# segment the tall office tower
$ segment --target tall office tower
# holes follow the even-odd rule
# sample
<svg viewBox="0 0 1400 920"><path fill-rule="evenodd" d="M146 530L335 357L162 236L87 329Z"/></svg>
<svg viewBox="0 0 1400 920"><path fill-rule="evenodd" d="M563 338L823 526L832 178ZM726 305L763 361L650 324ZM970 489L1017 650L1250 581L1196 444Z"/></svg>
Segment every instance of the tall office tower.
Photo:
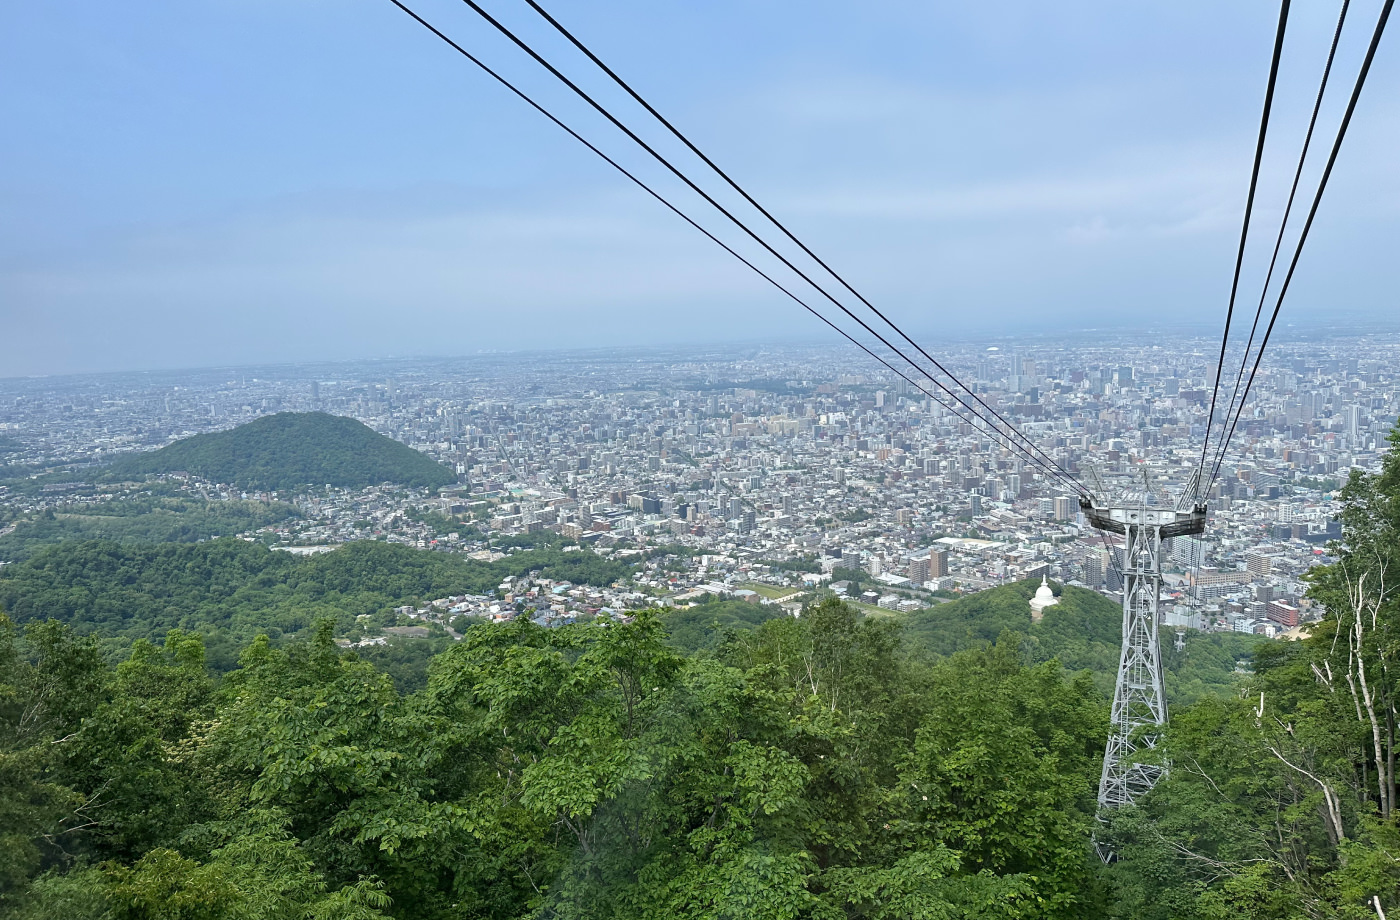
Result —
<svg viewBox="0 0 1400 920"><path fill-rule="evenodd" d="M1007 489L1014 498L1019 498L1022 491L1022 479L1020 475L1014 473L1007 476Z"/></svg>
<svg viewBox="0 0 1400 920"><path fill-rule="evenodd" d="M731 519L739 518L743 511L741 499L734 497L729 499L728 504L728 514Z"/></svg>
<svg viewBox="0 0 1400 920"><path fill-rule="evenodd" d="M948 551L941 549L931 549L928 560L929 566L929 576L932 578L940 578L948 575Z"/></svg>
<svg viewBox="0 0 1400 920"><path fill-rule="evenodd" d="M1054 499L1053 512L1055 518L1062 521L1070 520L1076 517L1077 513L1077 503L1072 497L1060 496Z"/></svg>

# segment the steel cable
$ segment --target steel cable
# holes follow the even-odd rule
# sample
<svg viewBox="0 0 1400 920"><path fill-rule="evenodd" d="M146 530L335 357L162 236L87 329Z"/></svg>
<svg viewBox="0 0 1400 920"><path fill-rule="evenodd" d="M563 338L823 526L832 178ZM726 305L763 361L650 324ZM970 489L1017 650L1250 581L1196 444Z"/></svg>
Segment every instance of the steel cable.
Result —
<svg viewBox="0 0 1400 920"><path fill-rule="evenodd" d="M897 368L804 301L786 287L711 233L640 179L542 106L536 101L411 9L400 0L389 1L519 98L567 133L672 212L839 334L927 396L946 408L962 421L972 424L974 420L983 424L984 433L1003 440L1008 449L1017 450L1049 475L1051 480L1076 487L1074 482L1066 479L1056 466L1049 466L997 428L961 401L957 400L973 417L963 417L958 410ZM929 379L956 400L956 396L938 381Z"/></svg>
<svg viewBox="0 0 1400 920"><path fill-rule="evenodd" d="M1392 9L1394 0L1386 0L1383 6L1337 133L1325 168L1319 183L1304 226L1294 250L1285 279L1278 294L1274 308L1237 409L1220 450L1210 478L1210 484L1214 483L1237 425L1277 320L1323 196Z"/></svg>
<svg viewBox="0 0 1400 920"><path fill-rule="evenodd" d="M1343 0L1326 63L1317 94L1285 209L1248 339L1242 356L1239 370L1231 392L1231 401L1226 410L1226 420L1234 413L1244 373L1258 328L1294 202L1322 103L1347 13L1350 0ZM1218 465L1225 446L1223 438L1216 452L1214 463Z"/></svg>
<svg viewBox="0 0 1400 920"><path fill-rule="evenodd" d="M1243 261L1265 143L1291 0L1282 0L1266 92L1260 123L1250 183L1244 215L1220 352L1199 465L1199 469L1204 473L1207 454L1233 315L1233 309L1237 295Z"/></svg>
<svg viewBox="0 0 1400 920"><path fill-rule="evenodd" d="M610 78L723 180L828 274L899 335L903 340L995 417L1014 431L1016 427L929 353L897 324L891 320L790 230L724 170L719 166L578 38L557 20L535 0L524 1ZM463 0L475 8L476 4L470 0Z"/></svg>
<svg viewBox="0 0 1400 920"><path fill-rule="evenodd" d="M945 386L865 321L721 204L590 95L474 0L463 0L464 4L539 64L720 213L815 290L922 375L931 380L970 411L980 416L980 412L960 395ZM1002 436L1019 438L1032 450L1038 452L1068 480L1077 491L1087 491L1069 472L1060 467L1057 461L993 409L986 407L1010 431ZM934 361L937 366L981 405L986 406L984 401ZM907 340L913 342L900 329L871 307L884 322Z"/></svg>

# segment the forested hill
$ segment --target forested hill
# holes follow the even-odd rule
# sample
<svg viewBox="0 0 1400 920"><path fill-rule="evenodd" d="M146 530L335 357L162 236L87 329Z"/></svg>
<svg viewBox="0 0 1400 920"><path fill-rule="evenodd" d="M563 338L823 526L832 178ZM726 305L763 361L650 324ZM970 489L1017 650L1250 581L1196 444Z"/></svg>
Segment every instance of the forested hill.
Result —
<svg viewBox="0 0 1400 920"><path fill-rule="evenodd" d="M354 419L315 412L311 413L281 413L264 417L227 431L192 436L155 451L119 458L107 467L108 474L130 476L184 471L211 481L229 484L241 489L286 490L326 484L343 488L358 488L388 482L416 488L436 488L454 482L455 476L450 469L405 445L377 433Z"/></svg>
<svg viewBox="0 0 1400 920"><path fill-rule="evenodd" d="M564 552L552 547L522 551L492 563L373 541L352 542L331 553L298 557L234 538L195 544L147 544L104 541L71 541L45 548L26 561L0 568L0 608L20 623L53 619L100 640L109 649L125 648L134 639L160 640L171 627L203 634L214 670L226 670L234 666L238 646L265 632L275 639L305 631L317 618L332 618L341 630L351 627L359 614L381 617L397 605L423 602L450 594L480 593L496 587L504 577L540 570L545 577L603 586L627 575L632 567L583 551Z"/></svg>
<svg viewBox="0 0 1400 920"><path fill-rule="evenodd" d="M1111 694L1120 653L1122 616L1120 603L1088 589L1053 585L1060 602L1046 609L1041 623L1031 624L1029 602L1041 582L1031 579L981 592L906 616L906 641L911 650L922 650L940 657L993 642L1006 630L1022 634L1024 651L1033 661L1056 659L1070 671L1089 670L1102 693ZM1249 659L1261 640L1250 635L1188 631L1185 648L1179 652L1170 643L1171 631L1164 631L1163 656L1169 704L1189 703L1209 694L1229 693L1236 680L1236 662Z"/></svg>

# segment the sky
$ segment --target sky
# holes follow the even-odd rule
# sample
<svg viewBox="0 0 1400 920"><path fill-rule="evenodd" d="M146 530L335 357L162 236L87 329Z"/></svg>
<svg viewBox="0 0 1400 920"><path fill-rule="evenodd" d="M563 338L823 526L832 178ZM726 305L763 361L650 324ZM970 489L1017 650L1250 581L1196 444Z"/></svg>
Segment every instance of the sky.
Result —
<svg viewBox="0 0 1400 920"><path fill-rule="evenodd" d="M0 376L689 342L837 341L831 332L384 0L46 0L0 12ZM1087 3L776 0L540 0L546 7L879 308L925 342L1113 329L1218 335L1226 309L1278 10L1266 2ZM1378 54L1280 321L1321 328L1400 325L1400 37L1394 24ZM1252 316L1339 7L1302 0L1293 5L1240 297ZM746 255L766 256L457 0L405 1ZM480 1L697 179L704 169L519 0ZM1328 148L1382 2L1353 2L1315 147ZM702 183L727 205L738 199L711 176ZM1324 158L1315 156L1302 188L1312 189Z"/></svg>

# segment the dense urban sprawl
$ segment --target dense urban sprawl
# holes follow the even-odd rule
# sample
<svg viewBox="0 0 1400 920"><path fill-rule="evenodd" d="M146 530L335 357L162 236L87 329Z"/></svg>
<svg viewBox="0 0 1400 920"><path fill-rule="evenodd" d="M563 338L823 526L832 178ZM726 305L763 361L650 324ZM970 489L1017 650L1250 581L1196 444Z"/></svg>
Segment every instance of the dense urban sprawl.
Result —
<svg viewBox="0 0 1400 920"><path fill-rule="evenodd" d="M459 482L435 492L394 487L247 493L190 476L166 477L166 485L205 500L291 504L301 515L239 534L295 553L323 552L350 540L381 539L494 561L533 535L617 559L650 559L628 580L600 589L531 575L505 581L491 594L448 596L402 614L449 623L458 616L560 620L661 604L682 606L709 594L793 606L814 591L834 591L869 609L918 609L950 595L1039 575L1110 592L1116 587L1114 543L1087 529L1074 495L973 420L848 350L810 347L481 355L470 358L0 381L0 457L11 485L0 485L0 537L38 514L68 514L143 492L140 483L88 484L80 474L116 456L284 411L320 411L353 417L455 469ZM1400 338L1378 336L1279 343L1261 372L1210 497L1210 525L1203 540L1179 538L1171 548L1169 625L1276 634L1310 618L1300 579L1338 534L1333 496L1352 468L1375 469L1399 410ZM1111 340L946 347L948 365L983 401L1027 434L1040 452L1100 493L1168 502L1200 460L1216 358L1208 342L1179 339L1148 346ZM18 488L24 474L45 479L39 489ZM55 481L55 468L74 469L73 482ZM945 393L922 379L916 382L949 403Z"/></svg>

